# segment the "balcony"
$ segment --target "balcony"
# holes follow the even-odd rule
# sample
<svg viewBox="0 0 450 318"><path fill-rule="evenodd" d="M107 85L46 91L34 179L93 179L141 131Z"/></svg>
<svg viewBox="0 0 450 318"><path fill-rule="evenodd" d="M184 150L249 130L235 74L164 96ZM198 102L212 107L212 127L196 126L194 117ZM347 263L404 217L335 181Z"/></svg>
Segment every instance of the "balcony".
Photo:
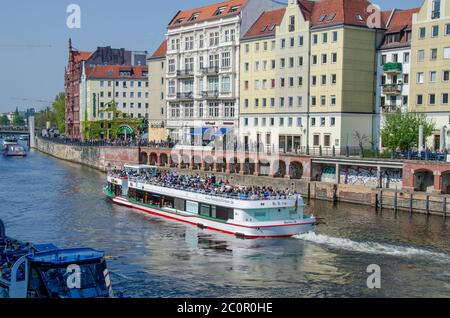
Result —
<svg viewBox="0 0 450 318"><path fill-rule="evenodd" d="M219 67L210 67L206 68L202 68L201 70L203 74L208 75L217 75L219 72Z"/></svg>
<svg viewBox="0 0 450 318"><path fill-rule="evenodd" d="M194 99L193 93L191 92L187 92L183 93L177 93L176 96L177 100L190 101Z"/></svg>
<svg viewBox="0 0 450 318"><path fill-rule="evenodd" d="M183 78L187 78L194 77L194 70L192 69L187 69L185 70L181 70L177 71L177 77Z"/></svg>
<svg viewBox="0 0 450 318"><path fill-rule="evenodd" d="M402 91L402 85L400 84L387 84L383 85L382 91L384 95L400 95Z"/></svg>
<svg viewBox="0 0 450 318"><path fill-rule="evenodd" d="M403 67L402 63L386 63L383 68L385 73L388 74L401 74L403 71Z"/></svg>
<svg viewBox="0 0 450 318"><path fill-rule="evenodd" d="M391 104L387 103L389 104L381 105L381 109L382 113L386 114L396 112L401 109L401 106L399 106L393 103Z"/></svg>
<svg viewBox="0 0 450 318"><path fill-rule="evenodd" d="M219 91L203 91L201 94L203 98L210 99L217 99L219 96Z"/></svg>

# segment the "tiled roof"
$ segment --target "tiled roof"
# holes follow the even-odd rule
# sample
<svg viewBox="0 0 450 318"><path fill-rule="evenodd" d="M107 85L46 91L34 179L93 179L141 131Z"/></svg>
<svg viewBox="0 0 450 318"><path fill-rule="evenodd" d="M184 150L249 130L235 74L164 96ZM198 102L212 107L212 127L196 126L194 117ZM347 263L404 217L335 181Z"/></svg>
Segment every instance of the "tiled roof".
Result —
<svg viewBox="0 0 450 318"><path fill-rule="evenodd" d="M148 73L148 66L126 66L112 65L110 66L100 66L86 67L86 74L87 78L92 79L147 79L147 75L142 73ZM131 76L124 76L119 73L124 72L131 72Z"/></svg>
<svg viewBox="0 0 450 318"><path fill-rule="evenodd" d="M263 12L256 22L254 24L245 35L244 38L250 38L263 36L267 36L275 34L276 26L280 25L283 19L286 10L284 7L279 9Z"/></svg>
<svg viewBox="0 0 450 318"><path fill-rule="evenodd" d="M412 18L413 14L420 12L420 8L412 8L414 9L404 10L395 10L395 11L388 26L387 27L387 32L389 33L393 33L398 32L404 29L408 29L408 30L412 29Z"/></svg>
<svg viewBox="0 0 450 318"><path fill-rule="evenodd" d="M75 62L85 61L89 59L92 55L92 52L85 52L73 51L73 55Z"/></svg>
<svg viewBox="0 0 450 318"><path fill-rule="evenodd" d="M387 42L388 36L386 36L385 42L381 45L380 49L389 49L405 47L410 45L410 38L407 38L406 32L402 31L411 31L412 27L412 18L413 14L419 12L420 8L415 8L407 10L401 10L395 9L392 13L389 20L386 23L386 35L391 35L395 37L395 42Z"/></svg>
<svg viewBox="0 0 450 318"><path fill-rule="evenodd" d="M166 56L167 50L167 40L164 40L158 48L152 55L150 58L151 59L162 58Z"/></svg>
<svg viewBox="0 0 450 318"><path fill-rule="evenodd" d="M211 5L179 12L177 14L172 20L169 24L169 28L174 28L191 24L213 19L236 15L240 13L247 0L231 0L219 3ZM225 8L222 14L216 15L219 9L224 7Z"/></svg>
<svg viewBox="0 0 450 318"><path fill-rule="evenodd" d="M310 20L313 28L318 28L327 26L344 24L356 26L367 27L367 20L370 14L367 12L367 8L370 4L370 2L366 0L322 0L318 1L304 0L299 0L299 6L306 18Z"/></svg>

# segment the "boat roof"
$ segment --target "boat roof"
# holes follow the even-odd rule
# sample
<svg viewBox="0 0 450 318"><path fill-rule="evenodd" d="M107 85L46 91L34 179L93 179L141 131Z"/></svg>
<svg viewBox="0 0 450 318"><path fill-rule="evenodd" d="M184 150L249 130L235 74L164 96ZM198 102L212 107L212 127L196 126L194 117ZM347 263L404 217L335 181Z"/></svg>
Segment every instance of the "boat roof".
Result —
<svg viewBox="0 0 450 318"><path fill-rule="evenodd" d="M150 165L135 165L129 164L131 165L125 165L124 168L134 169L138 170L147 169L157 169L158 167Z"/></svg>
<svg viewBox="0 0 450 318"><path fill-rule="evenodd" d="M100 259L104 257L104 253L96 250L84 248L80 248L78 249L52 250L39 253L27 257L31 262L38 263L45 265L59 266L69 264L75 264L83 262L94 261Z"/></svg>

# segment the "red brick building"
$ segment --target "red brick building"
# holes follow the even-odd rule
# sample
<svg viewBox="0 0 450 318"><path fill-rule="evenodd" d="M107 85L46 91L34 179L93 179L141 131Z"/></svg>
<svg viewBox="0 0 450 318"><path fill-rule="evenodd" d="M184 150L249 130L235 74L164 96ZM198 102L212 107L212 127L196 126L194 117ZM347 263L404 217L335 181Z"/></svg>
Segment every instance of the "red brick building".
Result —
<svg viewBox="0 0 450 318"><path fill-rule="evenodd" d="M75 139L81 139L80 104L80 87L83 65L84 64L91 67L101 65L138 66L146 66L147 52L127 51L123 48L119 49L113 49L110 47L99 47L93 52L84 52L73 48L71 40L69 38L69 49L68 64L65 69L65 116L66 128L65 135L70 138Z"/></svg>

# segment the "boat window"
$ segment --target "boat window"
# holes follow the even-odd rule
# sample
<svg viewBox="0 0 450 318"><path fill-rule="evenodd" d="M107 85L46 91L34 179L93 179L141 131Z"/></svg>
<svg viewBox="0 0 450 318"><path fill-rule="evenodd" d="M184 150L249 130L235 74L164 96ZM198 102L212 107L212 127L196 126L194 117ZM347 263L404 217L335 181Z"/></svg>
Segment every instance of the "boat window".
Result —
<svg viewBox="0 0 450 318"><path fill-rule="evenodd" d="M40 298L38 299L44 298L48 298L49 296L46 290L45 286L39 273L36 269L37 268L32 268L31 271L29 287L30 293L32 298Z"/></svg>
<svg viewBox="0 0 450 318"><path fill-rule="evenodd" d="M16 280L17 282L21 282L25 280L26 272L26 264L24 261L18 268L16 274Z"/></svg>
<svg viewBox="0 0 450 318"><path fill-rule="evenodd" d="M255 217L258 218L263 218L267 216L268 215L264 212L255 212Z"/></svg>
<svg viewBox="0 0 450 318"><path fill-rule="evenodd" d="M211 217L213 218L217 218L217 207L215 206L211 206Z"/></svg>
<svg viewBox="0 0 450 318"><path fill-rule="evenodd" d="M230 208L220 207L216 207L216 218L218 219L227 221L228 220L233 220L234 218L234 210Z"/></svg>
<svg viewBox="0 0 450 318"><path fill-rule="evenodd" d="M199 204L195 202L187 201L186 202L186 211L190 213L198 214L199 212Z"/></svg>
<svg viewBox="0 0 450 318"><path fill-rule="evenodd" d="M174 199L175 198L171 197L164 196L162 199L162 206L168 208L174 208Z"/></svg>
<svg viewBox="0 0 450 318"><path fill-rule="evenodd" d="M209 217L211 216L210 211L210 206L205 204L201 204L200 209L200 215L204 216Z"/></svg>
<svg viewBox="0 0 450 318"><path fill-rule="evenodd" d="M181 211L185 211L185 203L186 201L182 199L176 198L175 199L175 209Z"/></svg>

